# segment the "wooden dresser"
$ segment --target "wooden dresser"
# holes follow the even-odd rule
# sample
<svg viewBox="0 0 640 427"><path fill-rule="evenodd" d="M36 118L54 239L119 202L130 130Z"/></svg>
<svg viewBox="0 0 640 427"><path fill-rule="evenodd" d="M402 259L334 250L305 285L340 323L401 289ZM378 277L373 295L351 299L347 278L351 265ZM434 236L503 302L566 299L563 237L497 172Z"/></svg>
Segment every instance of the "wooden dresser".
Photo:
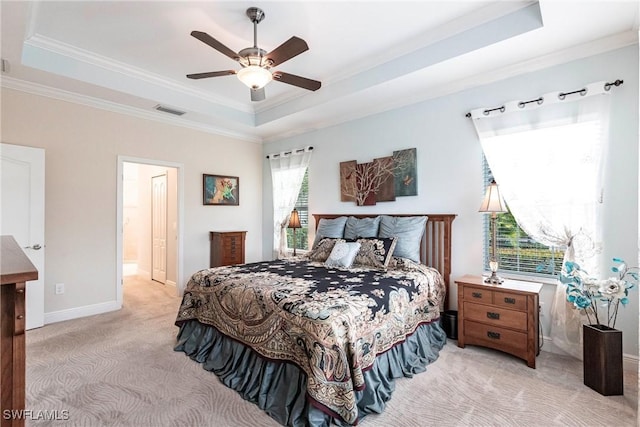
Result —
<svg viewBox="0 0 640 427"><path fill-rule="evenodd" d="M511 280L505 280L503 284L497 285L485 284L481 276L466 275L456 281L458 288L458 346L464 348L466 344L477 345L500 350L526 360L529 367L535 368L536 357L539 351L538 342L539 318L539 294L542 287L542 283Z"/></svg>
<svg viewBox="0 0 640 427"><path fill-rule="evenodd" d="M0 391L1 395L0 406L0 423L1 427L10 426L24 426L24 417L13 418L4 416L6 410L25 410L25 336L26 314L25 306L26 290L26 281L38 279L38 272L12 236L0 236L1 241L0 258L0 275L1 279L0 294L0 326L1 330L0 339Z"/></svg>
<svg viewBox="0 0 640 427"><path fill-rule="evenodd" d="M245 264L245 241L246 231L236 231L218 232L210 231L210 267L215 267L228 265L241 264Z"/></svg>

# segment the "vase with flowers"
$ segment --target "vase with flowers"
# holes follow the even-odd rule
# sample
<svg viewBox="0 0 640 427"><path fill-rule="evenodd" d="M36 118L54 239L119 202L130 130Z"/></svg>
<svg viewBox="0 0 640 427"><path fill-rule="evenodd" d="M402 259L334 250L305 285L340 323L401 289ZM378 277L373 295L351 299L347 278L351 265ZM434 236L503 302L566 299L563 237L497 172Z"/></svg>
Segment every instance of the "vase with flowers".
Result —
<svg viewBox="0 0 640 427"><path fill-rule="evenodd" d="M622 331L616 330L615 326L619 310L620 304L624 306L629 303L629 291L638 285L639 272L637 267L629 268L622 259L613 258L614 266L610 269L616 275L605 279L600 279L592 277L575 262L565 262L560 277L560 282L566 285L567 301L586 316L588 323L583 325L583 356L584 384L604 395L623 395L622 342Z"/></svg>

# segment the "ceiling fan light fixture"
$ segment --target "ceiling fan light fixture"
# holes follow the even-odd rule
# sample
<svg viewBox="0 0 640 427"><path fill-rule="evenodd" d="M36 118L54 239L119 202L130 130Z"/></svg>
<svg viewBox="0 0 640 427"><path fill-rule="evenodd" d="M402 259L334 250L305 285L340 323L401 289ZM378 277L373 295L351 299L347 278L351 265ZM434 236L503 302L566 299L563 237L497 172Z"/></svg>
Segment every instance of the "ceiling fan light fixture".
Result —
<svg viewBox="0 0 640 427"><path fill-rule="evenodd" d="M252 65L244 68L238 71L237 74L239 80L252 90L260 89L267 85L273 78L271 72L266 69L259 66Z"/></svg>

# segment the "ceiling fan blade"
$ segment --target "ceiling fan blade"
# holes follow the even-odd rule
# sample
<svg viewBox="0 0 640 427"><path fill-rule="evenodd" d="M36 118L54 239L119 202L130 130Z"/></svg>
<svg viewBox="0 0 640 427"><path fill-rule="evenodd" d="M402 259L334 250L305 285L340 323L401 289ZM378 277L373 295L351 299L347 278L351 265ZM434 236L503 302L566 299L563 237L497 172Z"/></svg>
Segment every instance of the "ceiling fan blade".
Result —
<svg viewBox="0 0 640 427"><path fill-rule="evenodd" d="M272 62L271 67L276 66L304 52L309 49L308 45L303 39L293 36L265 56Z"/></svg>
<svg viewBox="0 0 640 427"><path fill-rule="evenodd" d="M314 91L318 90L321 86L321 82L291 74L286 73L279 71L275 71L273 74L273 79L277 81L292 85L303 88L309 90Z"/></svg>
<svg viewBox="0 0 640 427"><path fill-rule="evenodd" d="M199 79L206 78L223 76L236 74L236 71L232 70L225 70L227 71L206 72L202 73L190 74L186 76L187 78L194 79Z"/></svg>
<svg viewBox="0 0 640 427"><path fill-rule="evenodd" d="M204 32L198 31L192 31L191 34L192 36L206 44L215 49L221 53L236 61L240 59L239 55L223 44L212 37L208 34Z"/></svg>
<svg viewBox="0 0 640 427"><path fill-rule="evenodd" d="M266 99L264 86L263 88L257 89L250 89L251 95L251 101L262 101Z"/></svg>

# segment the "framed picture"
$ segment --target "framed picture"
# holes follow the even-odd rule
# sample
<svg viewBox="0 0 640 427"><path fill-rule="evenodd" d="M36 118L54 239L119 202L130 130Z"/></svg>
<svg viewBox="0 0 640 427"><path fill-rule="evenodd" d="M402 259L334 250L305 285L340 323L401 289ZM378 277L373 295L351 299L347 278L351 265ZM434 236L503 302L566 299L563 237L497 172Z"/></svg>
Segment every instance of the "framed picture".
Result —
<svg viewBox="0 0 640 427"><path fill-rule="evenodd" d="M203 205L226 205L235 206L239 205L239 177L203 174Z"/></svg>

